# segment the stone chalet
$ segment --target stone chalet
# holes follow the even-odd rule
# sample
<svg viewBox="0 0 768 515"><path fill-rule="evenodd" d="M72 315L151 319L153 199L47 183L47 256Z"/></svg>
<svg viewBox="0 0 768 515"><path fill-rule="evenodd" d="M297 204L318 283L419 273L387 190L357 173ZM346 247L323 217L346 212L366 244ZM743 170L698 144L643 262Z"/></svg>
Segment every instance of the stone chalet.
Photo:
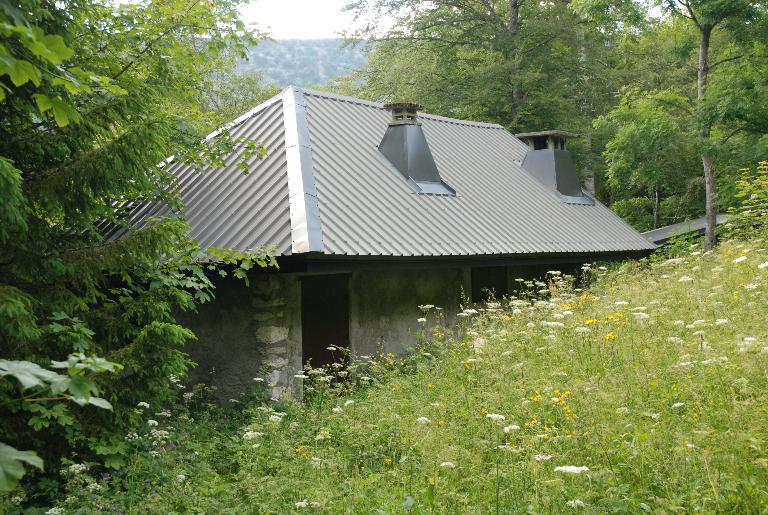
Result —
<svg viewBox="0 0 768 515"><path fill-rule="evenodd" d="M200 338L189 345L189 352L199 364L192 379L215 383L223 399L234 397L253 384L252 378L265 372L274 397L299 389L293 376L309 361L317 366L330 360L329 345L349 347L354 355L402 351L414 342L420 303L442 306L449 319L458 311L462 295L477 301L489 289L499 297L509 292L516 277L531 276L544 269L575 267L587 261L641 257L652 251L655 246L581 188L565 142L568 133L553 131L513 135L502 126L422 114L416 104L383 104L291 87L232 122L227 128L232 136L260 141L268 150L265 158L244 157L242 148L235 150L223 168L201 170L178 161L167 164L176 177L193 235L203 245L244 250L269 243L279 250L280 271L255 271L249 287L237 279L220 280L215 299L184 319ZM128 220L138 227L147 218L173 214L167 205L136 206ZM237 167L244 159L248 175Z"/></svg>

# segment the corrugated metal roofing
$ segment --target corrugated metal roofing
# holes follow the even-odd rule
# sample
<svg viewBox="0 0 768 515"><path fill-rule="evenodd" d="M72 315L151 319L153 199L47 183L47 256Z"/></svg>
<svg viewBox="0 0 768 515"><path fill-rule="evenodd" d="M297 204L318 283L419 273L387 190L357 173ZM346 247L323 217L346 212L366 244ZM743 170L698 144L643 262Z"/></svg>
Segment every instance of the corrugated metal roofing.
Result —
<svg viewBox="0 0 768 515"><path fill-rule="evenodd" d="M642 235L648 240L654 243L659 244L663 243L676 236L688 234L696 232L703 234L706 228L706 217L698 218L662 227L649 231L643 232ZM716 218L716 224L720 225L727 222L730 218L726 215L718 214Z"/></svg>
<svg viewBox="0 0 768 515"><path fill-rule="evenodd" d="M420 113L419 118L441 177L457 191L456 197L417 194L377 148L387 128L390 115L380 104L308 90L290 89L238 120L231 132L263 142L268 148L267 158L249 163L250 175L243 175L236 166L241 153L230 156L224 169L197 173L191 166L174 165L193 235L205 246L231 247L242 251L259 244L275 244L283 254L310 252L351 256L429 256L552 253L594 253L640 251L655 247L601 203L593 205L564 204L556 195L520 167L529 148L499 125L462 121ZM162 208L141 208L134 211L133 220L157 215Z"/></svg>
<svg viewBox="0 0 768 515"><path fill-rule="evenodd" d="M262 160L252 157L248 163L248 175L237 166L243 156L242 147L227 157L223 168L214 169L207 167L201 170L183 163L170 163L170 170L177 178L177 186L186 209L184 213L191 228L191 235L204 247L220 247L246 250L262 244L275 245L282 254L291 254L291 221L289 215L283 109L281 99L272 99L259 106L229 129L232 137L253 139L266 146L267 154ZM156 203L137 207L131 214L130 223L141 226L144 219L170 215L171 211L166 204ZM110 235L113 239L124 235L127 231L122 230Z"/></svg>

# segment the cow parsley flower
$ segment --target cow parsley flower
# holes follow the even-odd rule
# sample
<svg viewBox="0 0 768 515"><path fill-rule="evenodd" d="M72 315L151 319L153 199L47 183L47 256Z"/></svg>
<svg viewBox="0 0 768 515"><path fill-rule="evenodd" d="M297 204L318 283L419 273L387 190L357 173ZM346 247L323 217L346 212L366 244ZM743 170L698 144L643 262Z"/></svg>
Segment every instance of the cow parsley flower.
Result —
<svg viewBox="0 0 768 515"><path fill-rule="evenodd" d="M505 426L503 429L504 433L509 433L513 431L517 431L520 430L520 426L518 425L512 424L514 425Z"/></svg>
<svg viewBox="0 0 768 515"><path fill-rule="evenodd" d="M674 409L676 409L681 408L685 406L685 403L683 402L677 402L670 406Z"/></svg>
<svg viewBox="0 0 768 515"><path fill-rule="evenodd" d="M294 503L295 508L300 509L307 508L309 505L309 501L306 499L304 499L300 501Z"/></svg>
<svg viewBox="0 0 768 515"><path fill-rule="evenodd" d="M159 424L156 420L150 419L148 420L147 421L147 425L150 427L155 427L159 425Z"/></svg>
<svg viewBox="0 0 768 515"><path fill-rule="evenodd" d="M151 406L146 402L142 401L137 404L137 407L143 409L147 409Z"/></svg>
<svg viewBox="0 0 768 515"><path fill-rule="evenodd" d="M268 420L271 422L276 423L278 423L282 421L282 416L275 414L270 415L270 416Z"/></svg>
<svg viewBox="0 0 768 515"><path fill-rule="evenodd" d="M741 256L731 261L736 264L741 263L747 260L747 256Z"/></svg>
<svg viewBox="0 0 768 515"><path fill-rule="evenodd" d="M768 261L761 263L758 265L758 269L764 269L768 268Z"/></svg>
<svg viewBox="0 0 768 515"><path fill-rule="evenodd" d="M451 469L455 469L457 467L456 466L453 462L447 461L446 462L442 462L439 467Z"/></svg>
<svg viewBox="0 0 768 515"><path fill-rule="evenodd" d="M579 499L574 499L566 502L566 506L573 508L581 508L585 506L585 503Z"/></svg>
<svg viewBox="0 0 768 515"><path fill-rule="evenodd" d="M687 282L694 281L692 280L694 279L689 276L685 275L681 277L680 276L679 282Z"/></svg>
<svg viewBox="0 0 768 515"><path fill-rule="evenodd" d="M350 406L354 404L355 402L356 401L350 399L345 401L344 406Z"/></svg>
<svg viewBox="0 0 768 515"><path fill-rule="evenodd" d="M333 413L342 413L343 411L343 409L339 406L335 406L332 410Z"/></svg>
<svg viewBox="0 0 768 515"><path fill-rule="evenodd" d="M534 459L537 461L547 461L551 460L553 456L545 454L538 454L534 456Z"/></svg>
<svg viewBox="0 0 768 515"><path fill-rule="evenodd" d="M583 466L577 466L567 465L565 466L558 466L554 468L554 471L563 473L572 474L579 474L590 471L589 467Z"/></svg>
<svg viewBox="0 0 768 515"><path fill-rule="evenodd" d="M487 418L494 421L503 421L505 420L505 416L500 414L491 413L487 413L486 418Z"/></svg>

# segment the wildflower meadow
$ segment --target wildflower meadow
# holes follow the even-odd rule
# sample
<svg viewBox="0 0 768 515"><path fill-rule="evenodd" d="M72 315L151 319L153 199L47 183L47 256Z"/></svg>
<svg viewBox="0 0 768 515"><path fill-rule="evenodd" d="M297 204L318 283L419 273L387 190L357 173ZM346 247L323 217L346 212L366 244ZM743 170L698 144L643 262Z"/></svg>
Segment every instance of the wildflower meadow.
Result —
<svg viewBox="0 0 768 515"><path fill-rule="evenodd" d="M768 509L768 320L765 315L768 274L768 242L731 240L706 253L696 244L684 245L676 257L651 259L608 267L585 267L584 273L593 277L592 285L583 291L573 287L572 279L554 270L541 283L522 284L518 296L464 310L454 324L446 324L438 306L421 306L421 343L406 356L355 356L350 366L296 372L304 384L305 400L274 404L256 400L265 381L254 378L254 399L217 408L207 401L205 386L187 391L170 411L136 406L145 420L144 429L125 438L133 453L126 467L107 473L76 461L64 470L68 496L48 513L120 512L125 513L340 513L697 512L758 512ZM4 511L13 513L13 501L5 499Z"/></svg>

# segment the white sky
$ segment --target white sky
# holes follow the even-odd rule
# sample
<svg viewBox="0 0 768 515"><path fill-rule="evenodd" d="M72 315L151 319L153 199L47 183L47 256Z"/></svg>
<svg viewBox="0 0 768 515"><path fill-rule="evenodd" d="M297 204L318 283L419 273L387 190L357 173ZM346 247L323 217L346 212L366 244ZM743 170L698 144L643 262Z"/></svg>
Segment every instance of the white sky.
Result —
<svg viewBox="0 0 768 515"><path fill-rule="evenodd" d="M311 39L340 37L341 32L351 28L353 21L352 13L341 11L342 7L347 4L349 0L251 0L251 3L241 7L241 12L246 22L254 23L258 29L268 31L273 39Z"/></svg>

